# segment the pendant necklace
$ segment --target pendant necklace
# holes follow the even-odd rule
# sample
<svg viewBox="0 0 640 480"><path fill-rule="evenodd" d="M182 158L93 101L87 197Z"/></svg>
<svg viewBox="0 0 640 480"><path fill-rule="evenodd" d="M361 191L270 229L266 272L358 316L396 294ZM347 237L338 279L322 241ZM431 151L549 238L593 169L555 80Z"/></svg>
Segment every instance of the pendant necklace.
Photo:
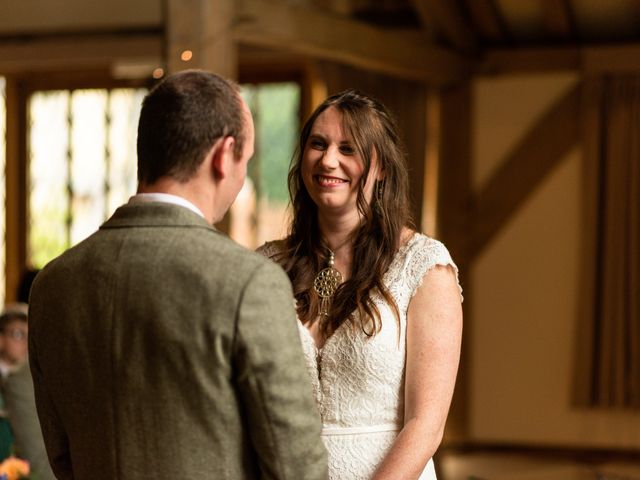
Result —
<svg viewBox="0 0 640 480"><path fill-rule="evenodd" d="M335 261L335 257L334 252L329 248L329 257L327 263L328 266L320 271L315 277L313 286L316 293L320 298L319 310L319 314L322 318L329 316L329 308L331 304L331 300L336 290L342 282L342 274L334 267Z"/></svg>

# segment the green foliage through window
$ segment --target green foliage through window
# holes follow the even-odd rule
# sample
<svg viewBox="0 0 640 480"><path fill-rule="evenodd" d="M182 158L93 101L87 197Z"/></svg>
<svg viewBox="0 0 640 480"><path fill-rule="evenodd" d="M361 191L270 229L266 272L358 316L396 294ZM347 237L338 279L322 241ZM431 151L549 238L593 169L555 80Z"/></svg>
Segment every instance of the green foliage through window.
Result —
<svg viewBox="0 0 640 480"><path fill-rule="evenodd" d="M296 83L277 83L273 84L247 85L243 86L243 95L253 113L256 130L256 150L249 169L249 174L258 192L258 197L265 197L272 201L283 203L288 202L288 192L286 180L291 157L295 148L298 136L299 120L300 86Z"/></svg>

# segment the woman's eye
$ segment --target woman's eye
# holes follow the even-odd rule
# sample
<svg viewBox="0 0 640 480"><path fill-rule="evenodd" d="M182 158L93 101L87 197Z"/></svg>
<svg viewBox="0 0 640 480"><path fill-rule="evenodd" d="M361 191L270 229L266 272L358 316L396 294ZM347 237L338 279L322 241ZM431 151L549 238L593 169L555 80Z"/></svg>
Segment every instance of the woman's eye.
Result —
<svg viewBox="0 0 640 480"><path fill-rule="evenodd" d="M313 148L319 150L323 149L325 148L325 144L323 141L315 139L311 139L309 143L312 149Z"/></svg>
<svg viewBox="0 0 640 480"><path fill-rule="evenodd" d="M351 146L345 145L344 145L340 147L340 152L345 155L352 155L356 152L354 150Z"/></svg>

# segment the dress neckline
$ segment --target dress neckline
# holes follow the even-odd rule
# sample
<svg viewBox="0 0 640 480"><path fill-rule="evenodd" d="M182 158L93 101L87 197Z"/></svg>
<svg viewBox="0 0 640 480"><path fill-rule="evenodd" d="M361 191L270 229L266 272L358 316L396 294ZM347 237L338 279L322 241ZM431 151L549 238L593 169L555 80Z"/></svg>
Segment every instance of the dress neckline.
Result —
<svg viewBox="0 0 640 480"><path fill-rule="evenodd" d="M346 321L340 324L336 330L324 340L323 344L319 348L309 329L298 319L299 326L304 330L304 333L314 348L317 356L322 354L322 352L327 346L329 342L348 322ZM395 263L401 256L416 240L423 235L416 231L415 230L409 237L407 241L402 244L395 253L387 271L384 276L391 270Z"/></svg>

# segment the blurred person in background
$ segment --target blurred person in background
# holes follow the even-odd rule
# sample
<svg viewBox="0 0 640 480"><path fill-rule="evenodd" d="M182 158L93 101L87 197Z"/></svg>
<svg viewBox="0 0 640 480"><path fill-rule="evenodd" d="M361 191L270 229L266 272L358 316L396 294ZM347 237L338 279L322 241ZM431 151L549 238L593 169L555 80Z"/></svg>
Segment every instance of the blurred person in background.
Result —
<svg viewBox="0 0 640 480"><path fill-rule="evenodd" d="M2 374L2 395L4 416L0 421L0 439L5 457L13 454L29 462L32 477L41 480L55 480L48 461L36 409L33 384L28 361L28 312L26 303L9 304L0 317L0 370ZM21 284L28 298L28 291L35 275L31 275L29 279ZM5 438L7 430L10 435Z"/></svg>
<svg viewBox="0 0 640 480"><path fill-rule="evenodd" d="M10 374L19 368L26 361L27 353L27 336L28 332L27 321L27 306L23 304L13 304L7 306L0 316L0 384L4 387ZM0 397L0 459L6 459L13 451L13 433L10 425L4 393Z"/></svg>

